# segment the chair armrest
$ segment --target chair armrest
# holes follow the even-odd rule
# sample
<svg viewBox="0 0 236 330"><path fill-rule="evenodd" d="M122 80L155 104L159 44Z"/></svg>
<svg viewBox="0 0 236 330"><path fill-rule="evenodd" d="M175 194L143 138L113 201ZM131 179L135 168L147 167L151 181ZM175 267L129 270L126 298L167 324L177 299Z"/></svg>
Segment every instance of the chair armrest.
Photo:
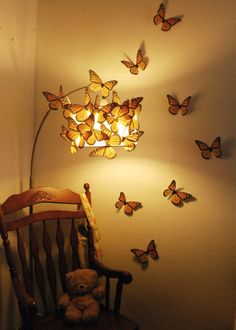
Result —
<svg viewBox="0 0 236 330"><path fill-rule="evenodd" d="M99 262L95 259L92 259L90 263L92 268L97 271L99 275L102 275L107 276L111 278L117 278L123 282L124 284L128 284L131 283L132 279L132 275L129 272L120 270L113 269Z"/></svg>
<svg viewBox="0 0 236 330"><path fill-rule="evenodd" d="M37 312L37 309L36 304L34 300L26 291L23 284L18 280L16 278L13 282L14 290L17 298L20 304L26 308L29 311L34 314L38 313Z"/></svg>

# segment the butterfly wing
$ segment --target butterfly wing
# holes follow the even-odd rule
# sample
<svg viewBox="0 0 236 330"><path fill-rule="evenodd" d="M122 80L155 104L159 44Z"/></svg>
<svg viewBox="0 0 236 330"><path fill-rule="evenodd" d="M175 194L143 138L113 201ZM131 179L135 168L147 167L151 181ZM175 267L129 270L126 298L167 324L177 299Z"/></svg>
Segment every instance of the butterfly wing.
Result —
<svg viewBox="0 0 236 330"><path fill-rule="evenodd" d="M111 147L109 146L105 146L103 147L99 147L94 150L91 152L90 152L89 156L93 157L96 156L105 157L109 159L111 159L115 158L117 154L115 150Z"/></svg>
<svg viewBox="0 0 236 330"><path fill-rule="evenodd" d="M167 189L166 188L163 192L163 195L166 197L172 194L176 191L176 181L174 180L172 180L170 184Z"/></svg>
<svg viewBox="0 0 236 330"><path fill-rule="evenodd" d="M147 252L140 249L131 249L130 251L134 254L136 258L140 263L144 264L148 262L148 257Z"/></svg>
<svg viewBox="0 0 236 330"><path fill-rule="evenodd" d="M180 107L181 113L182 115L186 115L188 112L188 107L191 100L191 96L188 96L188 97L184 99L185 100L181 103Z"/></svg>
<svg viewBox="0 0 236 330"><path fill-rule="evenodd" d="M163 21L161 29L163 31L168 31L177 23L181 21L181 18L173 17L171 17Z"/></svg>
<svg viewBox="0 0 236 330"><path fill-rule="evenodd" d="M142 53L141 49L138 49L136 57L136 65L138 68L139 69L144 70L146 67L147 63Z"/></svg>
<svg viewBox="0 0 236 330"><path fill-rule="evenodd" d="M111 80L109 81L108 81L103 84L102 83L101 89L101 93L102 97L106 98L107 96L108 98L109 93L118 82L117 80Z"/></svg>
<svg viewBox="0 0 236 330"><path fill-rule="evenodd" d="M167 96L169 105L170 105L169 110L169 111L172 115L176 115L178 112L180 108L180 105L178 101L172 96L168 94Z"/></svg>
<svg viewBox="0 0 236 330"><path fill-rule="evenodd" d="M119 211L124 204L125 206L126 200L126 198L124 193L122 192L121 191L118 199L118 200L115 204L115 206Z"/></svg>
<svg viewBox="0 0 236 330"><path fill-rule="evenodd" d="M176 191L171 197L171 202L175 205L179 206L182 205L183 201L187 201L187 200L191 199L192 195L188 193L180 191Z"/></svg>
<svg viewBox="0 0 236 330"><path fill-rule="evenodd" d="M179 206L182 204L182 200L179 195L175 192L171 195L171 201L174 205Z"/></svg>
<svg viewBox="0 0 236 330"><path fill-rule="evenodd" d="M133 210L135 210L139 208L140 206L141 208L141 203L136 201L129 201L125 204L124 211L127 215L131 215L133 214Z"/></svg>
<svg viewBox="0 0 236 330"><path fill-rule="evenodd" d="M91 83L89 85L90 90L94 92L98 92L101 89L102 85L102 80L100 78L93 70L89 70L90 80Z"/></svg>
<svg viewBox="0 0 236 330"><path fill-rule="evenodd" d="M215 156L216 157L218 158L219 157L222 155L221 146L221 138L218 136L213 142L211 146L212 152Z"/></svg>
<svg viewBox="0 0 236 330"><path fill-rule="evenodd" d="M165 18L165 10L164 5L162 2L158 10L156 15L153 18L154 24L157 25L163 22Z"/></svg>
<svg viewBox="0 0 236 330"><path fill-rule="evenodd" d="M132 74L137 75L139 71L138 70L138 66L132 62L130 61L122 60L121 63L122 63L129 69Z"/></svg>
<svg viewBox="0 0 236 330"><path fill-rule="evenodd" d="M201 151L201 154L204 159L209 159L211 156L211 150L209 146L205 143L199 140L195 140L195 142L198 146Z"/></svg>
<svg viewBox="0 0 236 330"><path fill-rule="evenodd" d="M59 97L49 92L44 91L43 94L46 98L49 103L49 108L52 110L58 110L59 106L60 108L61 103Z"/></svg>
<svg viewBox="0 0 236 330"><path fill-rule="evenodd" d="M190 199L192 196L191 194L185 192L179 191L176 192L176 193L178 196L182 201L186 201Z"/></svg>
<svg viewBox="0 0 236 330"><path fill-rule="evenodd" d="M149 244L148 245L147 250L147 254L151 256L154 259L158 259L159 255L158 257L158 254L154 240L151 240Z"/></svg>

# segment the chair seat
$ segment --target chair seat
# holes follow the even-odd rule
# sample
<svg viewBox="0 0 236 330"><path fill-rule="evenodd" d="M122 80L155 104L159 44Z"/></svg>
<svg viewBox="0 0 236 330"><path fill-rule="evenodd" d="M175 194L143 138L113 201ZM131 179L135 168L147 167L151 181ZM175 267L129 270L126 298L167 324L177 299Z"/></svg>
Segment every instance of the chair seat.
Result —
<svg viewBox="0 0 236 330"><path fill-rule="evenodd" d="M42 317L38 325L37 329L50 330L78 330L99 330L97 329L104 330L138 330L138 326L135 322L124 316L115 314L112 310L101 310L98 320L90 324L82 324L73 326L65 325L64 320L63 322L63 317L54 315L50 315L46 317Z"/></svg>

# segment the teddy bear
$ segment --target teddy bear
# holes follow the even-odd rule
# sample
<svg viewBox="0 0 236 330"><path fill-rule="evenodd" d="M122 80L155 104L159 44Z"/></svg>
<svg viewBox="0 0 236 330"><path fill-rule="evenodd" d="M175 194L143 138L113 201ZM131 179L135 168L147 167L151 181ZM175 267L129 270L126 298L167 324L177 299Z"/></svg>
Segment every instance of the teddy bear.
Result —
<svg viewBox="0 0 236 330"><path fill-rule="evenodd" d="M67 273L65 278L66 282L67 291L61 296L58 303L60 310L64 311L64 317L65 323L70 325L82 323L89 323L96 320L98 317L100 309L99 306L99 302L104 296L104 288L100 285L98 285L98 279L97 272L91 269L83 268L85 269L77 269L71 272Z"/></svg>

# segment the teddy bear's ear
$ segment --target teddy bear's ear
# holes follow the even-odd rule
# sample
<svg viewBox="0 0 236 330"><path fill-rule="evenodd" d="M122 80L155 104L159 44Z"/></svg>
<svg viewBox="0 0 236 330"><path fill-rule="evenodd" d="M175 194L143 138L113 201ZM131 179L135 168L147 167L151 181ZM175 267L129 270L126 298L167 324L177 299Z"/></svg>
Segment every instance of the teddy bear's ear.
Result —
<svg viewBox="0 0 236 330"><path fill-rule="evenodd" d="M97 272L93 270L90 270L91 273L95 281L96 278L97 280Z"/></svg>
<svg viewBox="0 0 236 330"><path fill-rule="evenodd" d="M67 282L70 281L73 277L73 276L72 272L68 272L65 276Z"/></svg>

